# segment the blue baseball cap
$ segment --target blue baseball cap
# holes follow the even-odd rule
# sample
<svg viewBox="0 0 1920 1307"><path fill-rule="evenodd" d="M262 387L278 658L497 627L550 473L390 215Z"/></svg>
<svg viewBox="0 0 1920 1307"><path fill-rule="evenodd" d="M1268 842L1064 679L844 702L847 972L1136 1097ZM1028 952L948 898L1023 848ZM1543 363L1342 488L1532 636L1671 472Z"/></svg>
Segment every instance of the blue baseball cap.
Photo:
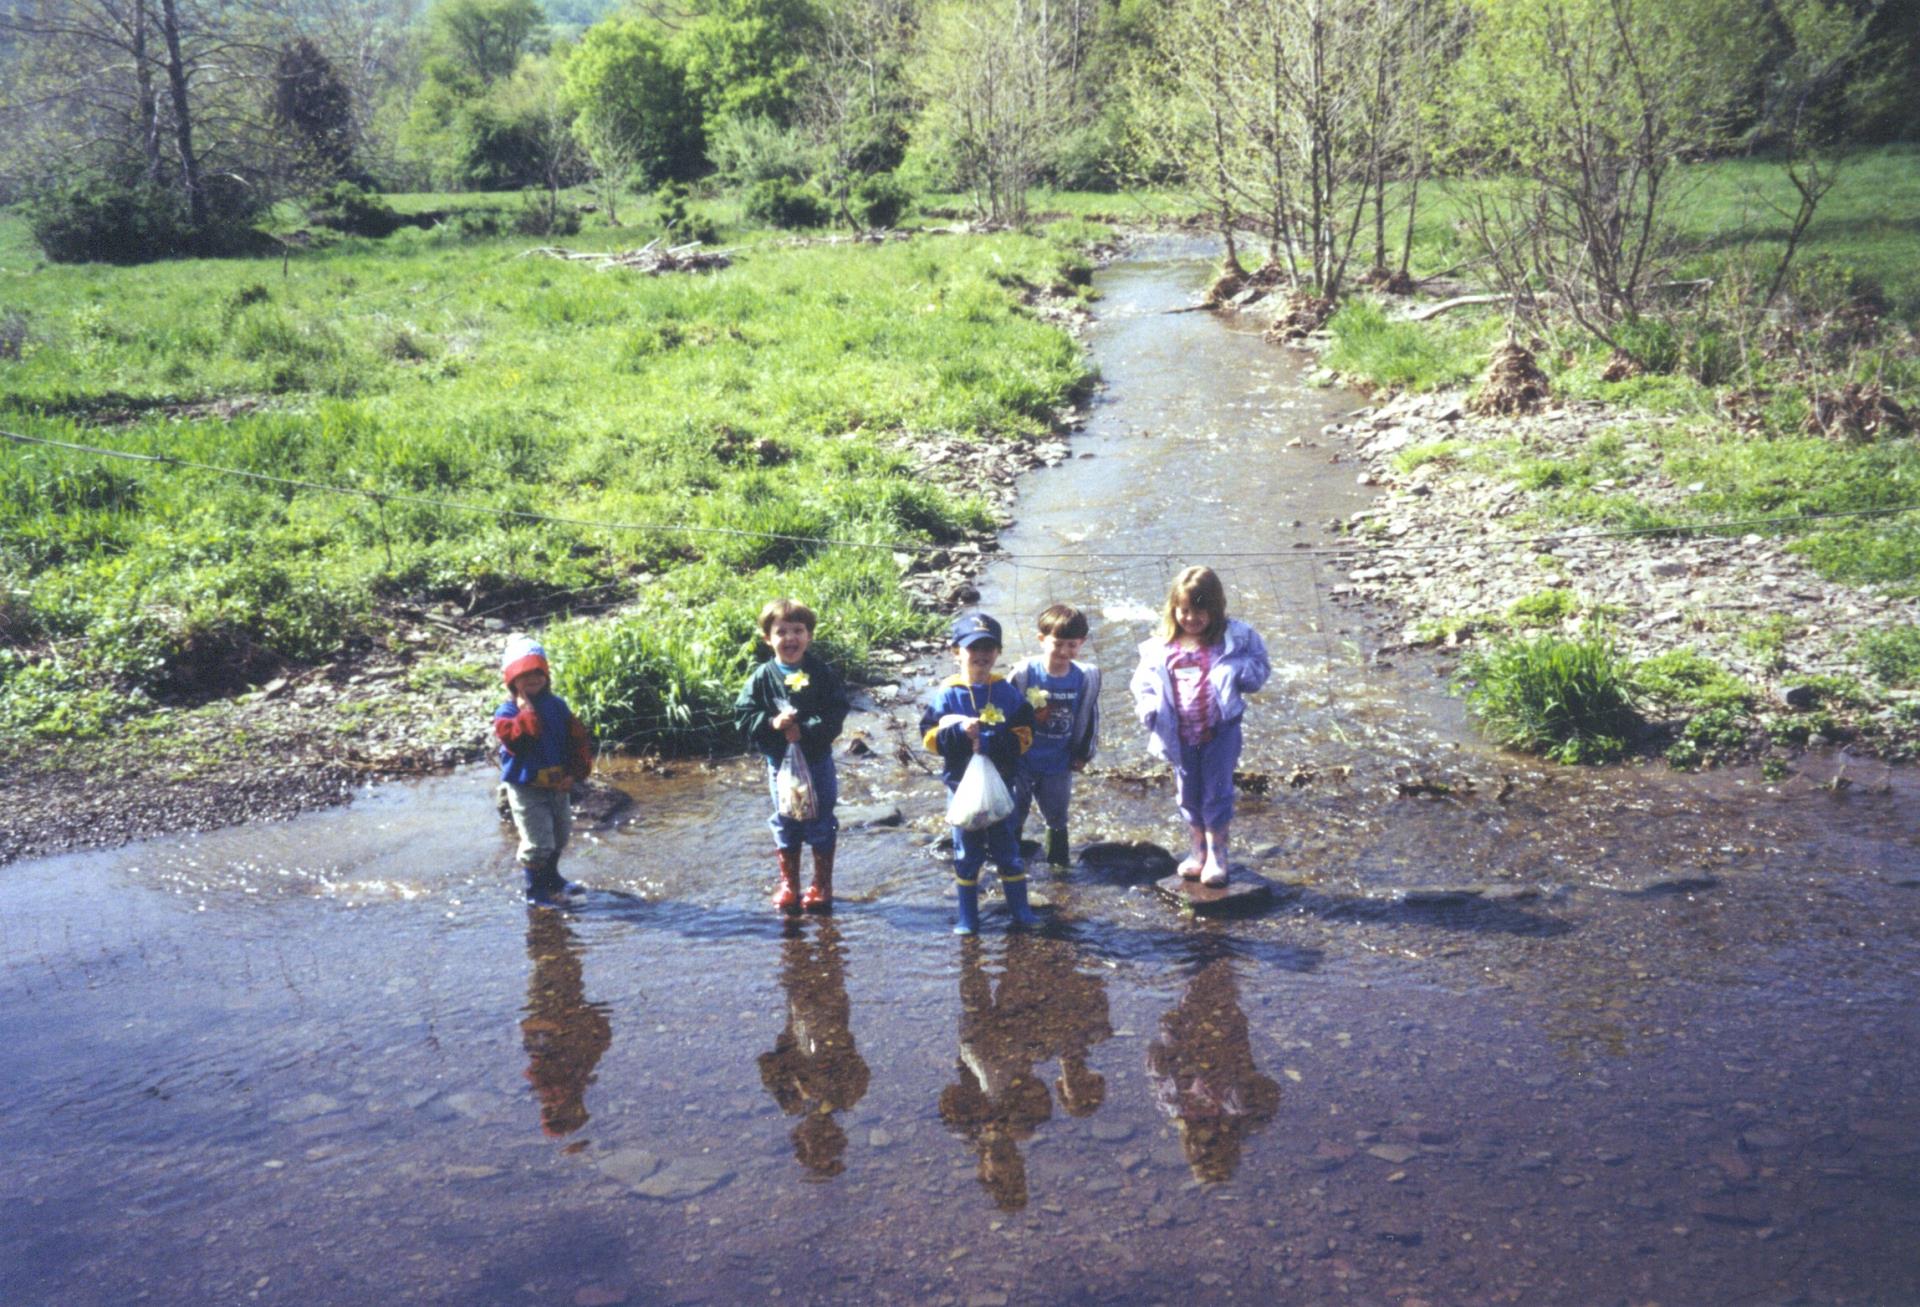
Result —
<svg viewBox="0 0 1920 1307"><path fill-rule="evenodd" d="M984 639L998 645L1003 645L1001 625L992 617L980 612L967 612L955 619L950 628L950 645L965 648Z"/></svg>

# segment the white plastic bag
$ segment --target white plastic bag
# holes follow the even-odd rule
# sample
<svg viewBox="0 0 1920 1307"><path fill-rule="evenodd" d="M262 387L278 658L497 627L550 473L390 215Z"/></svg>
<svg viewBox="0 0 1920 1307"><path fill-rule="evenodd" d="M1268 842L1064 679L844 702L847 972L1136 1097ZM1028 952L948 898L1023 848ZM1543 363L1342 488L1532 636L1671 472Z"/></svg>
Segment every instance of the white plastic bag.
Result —
<svg viewBox="0 0 1920 1307"><path fill-rule="evenodd" d="M966 830L981 830L1011 816L1015 807L1013 798L995 766L984 754L976 753L971 760L950 801L947 816L948 823Z"/></svg>
<svg viewBox="0 0 1920 1307"><path fill-rule="evenodd" d="M799 823L816 819L819 811L818 796L801 747L796 741L788 744L784 759L777 773L776 785L779 815Z"/></svg>

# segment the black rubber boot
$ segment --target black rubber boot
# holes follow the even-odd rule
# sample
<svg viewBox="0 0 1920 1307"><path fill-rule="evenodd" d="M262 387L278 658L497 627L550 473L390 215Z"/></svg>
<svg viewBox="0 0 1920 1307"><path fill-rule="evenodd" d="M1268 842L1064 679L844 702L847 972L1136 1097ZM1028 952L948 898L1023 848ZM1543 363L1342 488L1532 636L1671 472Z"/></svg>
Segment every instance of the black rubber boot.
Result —
<svg viewBox="0 0 1920 1307"><path fill-rule="evenodd" d="M1047 848L1046 861L1051 865L1067 868L1071 863L1071 856L1069 844L1069 834L1066 828L1049 828L1047 835Z"/></svg>

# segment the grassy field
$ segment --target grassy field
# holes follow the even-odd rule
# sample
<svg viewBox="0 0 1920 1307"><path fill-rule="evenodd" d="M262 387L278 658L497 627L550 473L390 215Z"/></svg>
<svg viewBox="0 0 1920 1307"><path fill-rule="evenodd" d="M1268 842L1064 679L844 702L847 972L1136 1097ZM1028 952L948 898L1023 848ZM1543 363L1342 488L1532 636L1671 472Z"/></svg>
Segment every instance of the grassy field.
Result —
<svg viewBox="0 0 1920 1307"><path fill-rule="evenodd" d="M134 268L46 265L17 220L0 220L0 429L286 479L279 482L11 443L0 466L0 727L10 736L73 737L150 713L155 704L230 692L284 664L315 661L382 636L390 605L439 605L516 620L620 598L631 604L622 619L553 633L581 669L567 685L614 739L699 743L747 664L754 612L766 597L790 591L829 613L828 647L857 667L873 646L926 628L900 591L892 544L945 540L987 526L987 508L918 479L901 444L914 433L1004 435L1038 431L1089 380L1076 342L1021 308L1032 287L1073 295L1085 263L1068 241L1016 234L862 247L781 248L759 239L726 271L654 278L525 255L533 238L466 241L410 228L378 242L350 239L287 259L184 261ZM644 243L638 227L570 239L582 249Z"/></svg>

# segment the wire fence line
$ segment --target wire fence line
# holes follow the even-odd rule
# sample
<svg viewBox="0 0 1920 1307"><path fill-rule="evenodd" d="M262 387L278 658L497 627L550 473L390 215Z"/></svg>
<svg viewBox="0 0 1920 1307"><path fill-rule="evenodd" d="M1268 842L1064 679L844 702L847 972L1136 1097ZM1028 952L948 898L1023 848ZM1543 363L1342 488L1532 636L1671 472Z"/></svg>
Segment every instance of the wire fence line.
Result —
<svg viewBox="0 0 1920 1307"><path fill-rule="evenodd" d="M951 546L912 540L861 540L671 522L640 522L572 517L419 494L339 485L199 462L162 454L150 454L27 435L0 428L0 436L19 445L171 467L325 494L529 522L591 530L740 538L834 549L882 550L919 558L951 553ZM1502 548L1690 535L1704 536L1769 527L1789 527L1836 520L1886 518L1920 511L1920 501L1883 507L1754 517L1706 519L1635 528L1580 528L1507 536L1481 536L1468 546L1456 541L1407 543L1359 541L1335 545L1295 545L1282 549L1209 551L1208 558L1257 561L1274 567L1292 561L1317 569L1317 560ZM1098 576L1142 560L1169 560L1167 550L1133 552L1112 550L1009 553L983 549L979 555L982 564L1008 563L1065 576ZM1105 561L1089 566L1091 558Z"/></svg>

